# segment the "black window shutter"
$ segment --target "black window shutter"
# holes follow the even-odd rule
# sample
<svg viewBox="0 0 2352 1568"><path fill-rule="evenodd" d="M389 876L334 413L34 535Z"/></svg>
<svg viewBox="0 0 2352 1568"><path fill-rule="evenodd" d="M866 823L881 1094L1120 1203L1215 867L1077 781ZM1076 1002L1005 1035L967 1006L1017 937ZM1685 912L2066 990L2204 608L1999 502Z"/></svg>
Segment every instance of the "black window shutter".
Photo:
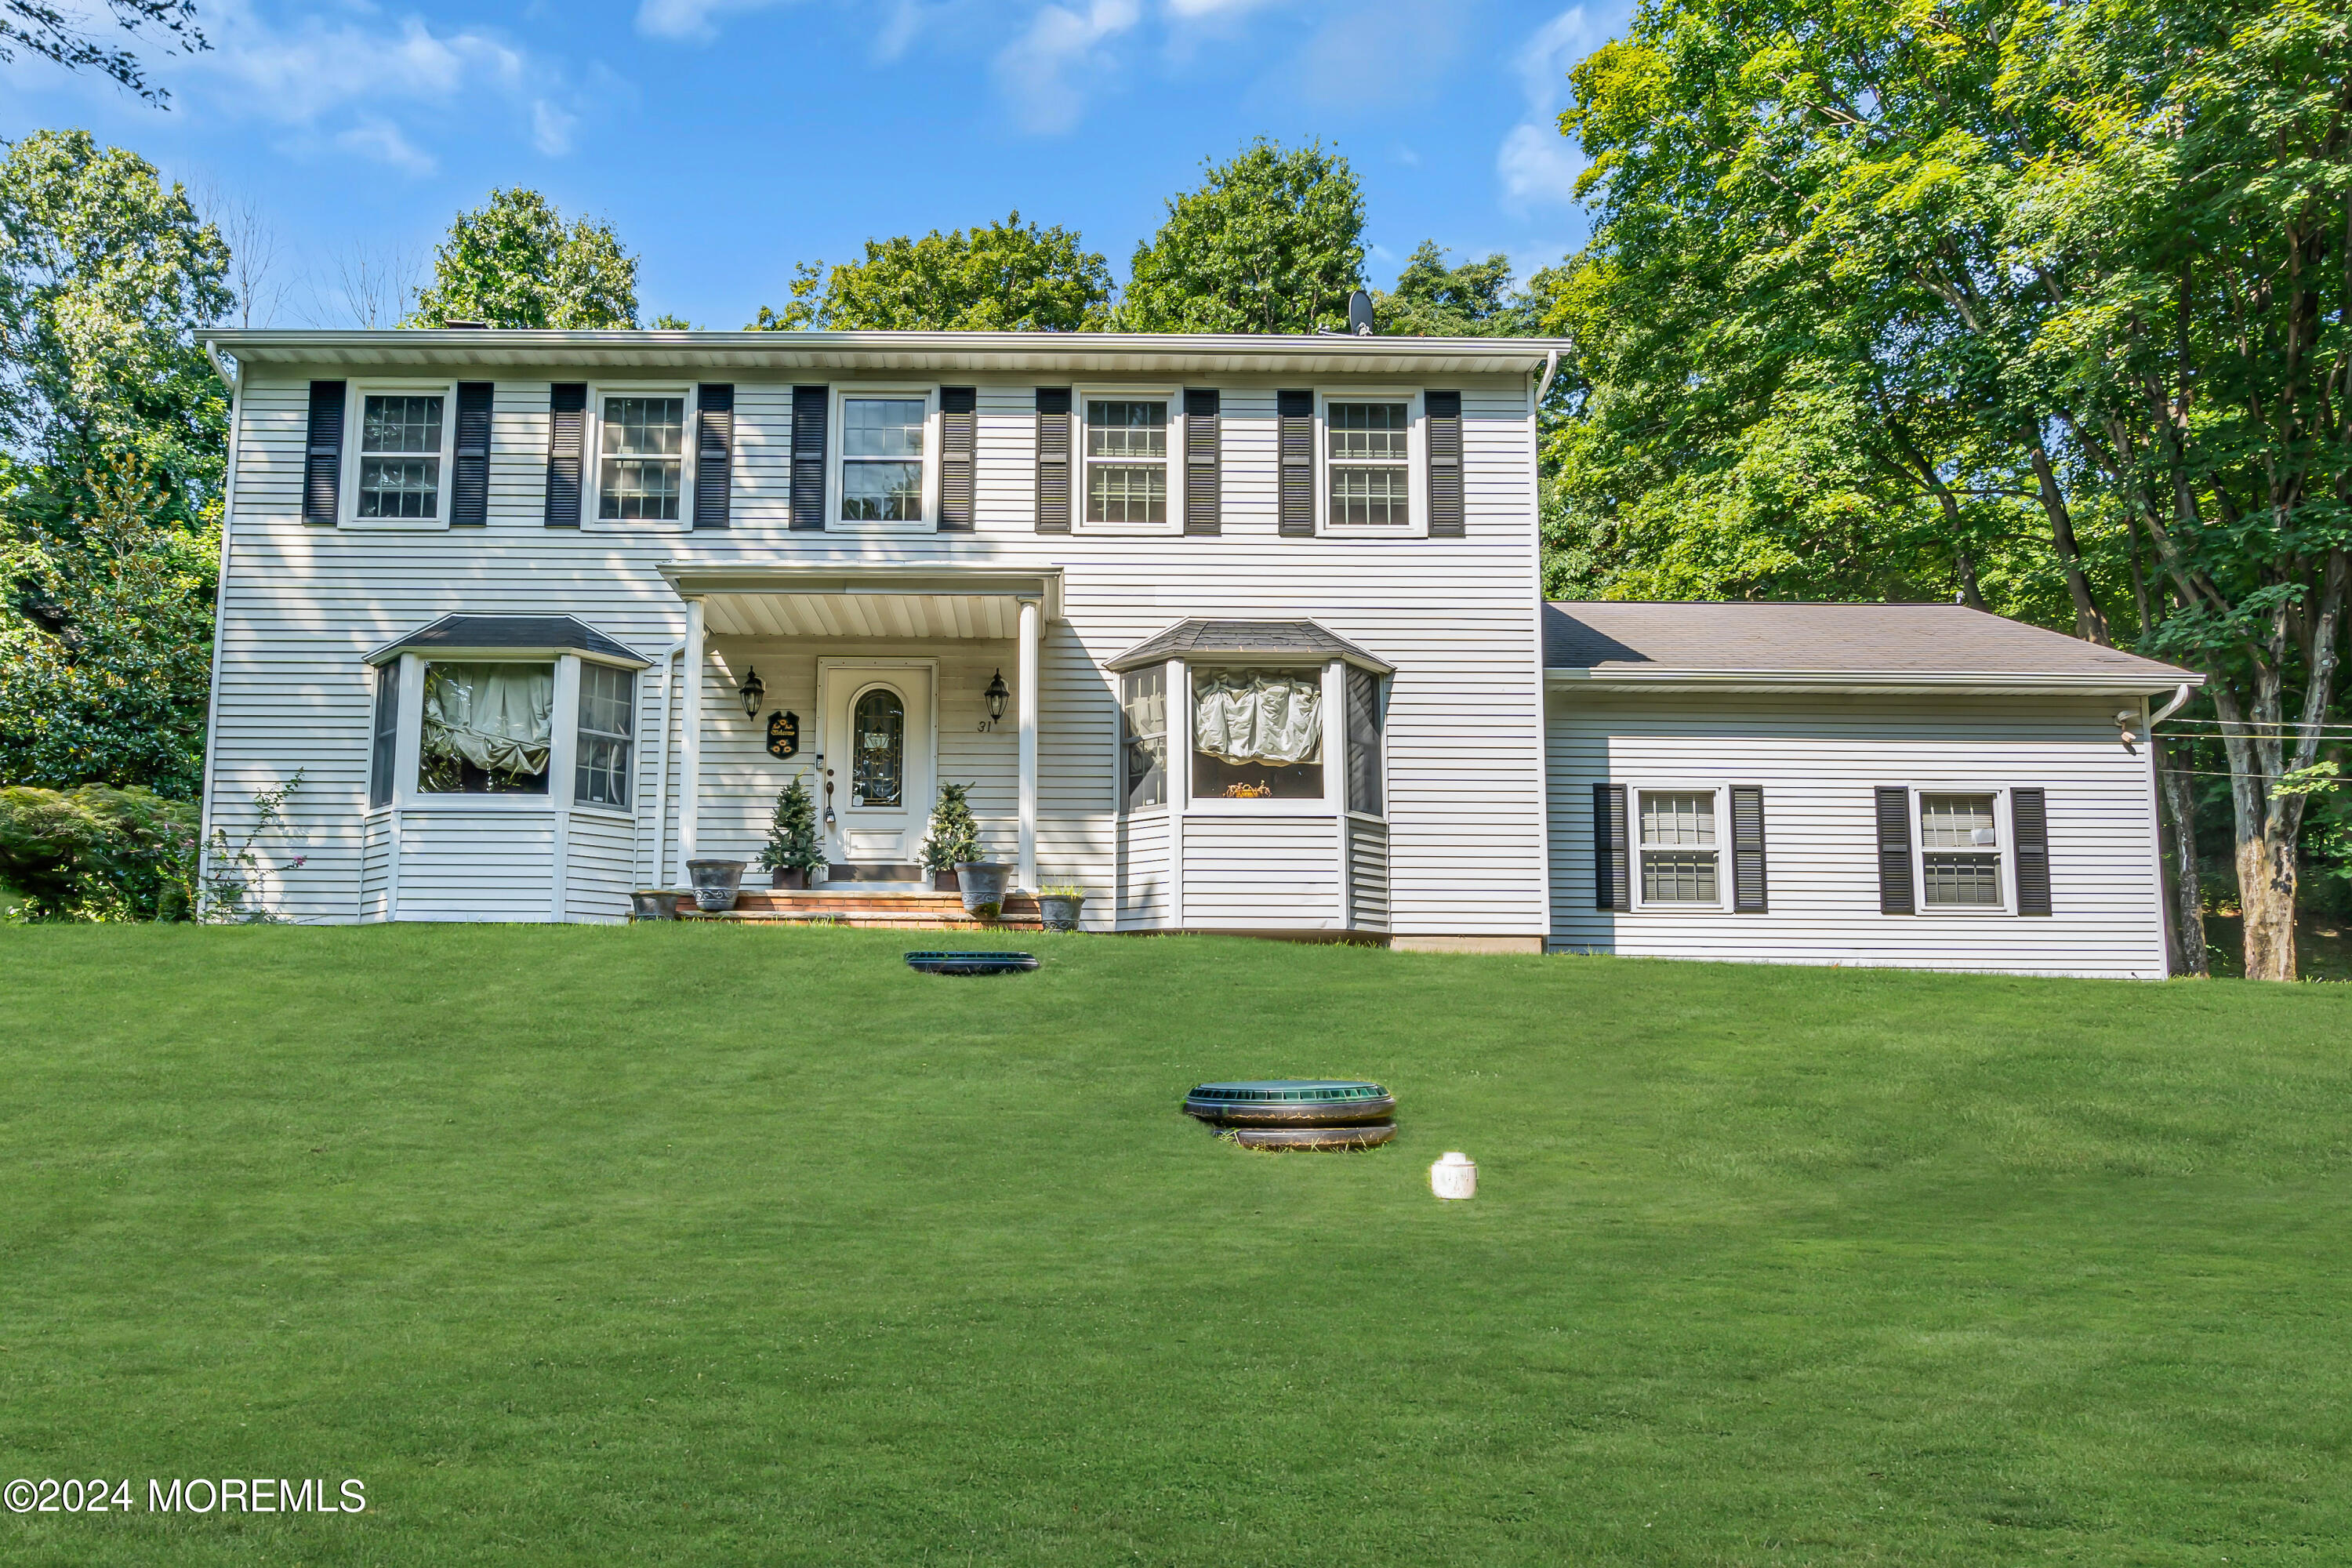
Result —
<svg viewBox="0 0 2352 1568"><path fill-rule="evenodd" d="M1767 912L1765 828L1761 786L1731 786L1730 791L1734 905L1734 912Z"/></svg>
<svg viewBox="0 0 2352 1568"><path fill-rule="evenodd" d="M547 468L544 525L552 528L577 528L582 521L583 470L587 392L586 384L551 384L550 431Z"/></svg>
<svg viewBox="0 0 2352 1568"><path fill-rule="evenodd" d="M1278 531L1285 536L1311 536L1316 532L1314 513L1315 468L1312 392L1279 391L1277 395L1279 475Z"/></svg>
<svg viewBox="0 0 2352 1568"><path fill-rule="evenodd" d="M1072 526L1071 442L1070 423L1072 391L1066 387L1040 387L1036 389L1036 533L1069 533Z"/></svg>
<svg viewBox="0 0 2352 1568"><path fill-rule="evenodd" d="M941 495L939 531L971 532L975 528L976 388L949 386L940 389L941 431L940 444Z"/></svg>
<svg viewBox="0 0 2352 1568"><path fill-rule="evenodd" d="M730 384L703 384L698 386L697 445L693 526L697 529L723 529L729 527L735 387Z"/></svg>
<svg viewBox="0 0 2352 1568"><path fill-rule="evenodd" d="M1183 395L1183 411L1185 416L1183 531L1187 535L1215 535L1220 533L1221 457L1220 432L1220 394L1214 390L1187 390Z"/></svg>
<svg viewBox="0 0 2352 1568"><path fill-rule="evenodd" d="M1424 396L1427 434L1429 531L1431 537L1458 538L1465 536L1463 467L1462 400L1459 391L1429 391Z"/></svg>
<svg viewBox="0 0 2352 1568"><path fill-rule="evenodd" d="M339 380L310 382L302 513L305 523L332 525L338 521L341 459L344 433L347 383Z"/></svg>
<svg viewBox="0 0 2352 1568"><path fill-rule="evenodd" d="M455 457L450 521L453 527L478 527L487 525L492 411L494 384L483 382L457 383Z"/></svg>
<svg viewBox="0 0 2352 1568"><path fill-rule="evenodd" d="M1874 791L1881 905L1881 913L1905 915L1916 914L1910 827L1910 792L1906 786L1879 786Z"/></svg>
<svg viewBox="0 0 2352 1568"><path fill-rule="evenodd" d="M2038 788L2014 788L2011 793L2011 816L2015 848L2018 913L2021 916L2049 916L2053 913L2047 830L2045 790Z"/></svg>
<svg viewBox="0 0 2352 1568"><path fill-rule="evenodd" d="M792 472L790 492L790 528L794 531L823 531L825 527L825 461L829 389L824 385L793 387L792 429Z"/></svg>
<svg viewBox="0 0 2352 1568"><path fill-rule="evenodd" d="M1593 789L1593 837L1595 856L1595 909L1622 912L1630 910L1629 855L1626 788L1622 784L1594 784Z"/></svg>

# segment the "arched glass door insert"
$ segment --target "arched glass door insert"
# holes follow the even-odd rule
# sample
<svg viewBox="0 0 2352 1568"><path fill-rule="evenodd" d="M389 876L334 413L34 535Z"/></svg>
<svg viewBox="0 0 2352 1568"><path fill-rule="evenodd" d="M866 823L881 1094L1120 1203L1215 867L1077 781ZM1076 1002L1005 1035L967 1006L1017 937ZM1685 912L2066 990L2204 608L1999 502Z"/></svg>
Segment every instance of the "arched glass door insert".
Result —
<svg viewBox="0 0 2352 1568"><path fill-rule="evenodd" d="M887 688L876 688L856 699L852 720L853 760L851 773L851 805L861 806L898 806L904 792L905 741L905 709L899 695Z"/></svg>

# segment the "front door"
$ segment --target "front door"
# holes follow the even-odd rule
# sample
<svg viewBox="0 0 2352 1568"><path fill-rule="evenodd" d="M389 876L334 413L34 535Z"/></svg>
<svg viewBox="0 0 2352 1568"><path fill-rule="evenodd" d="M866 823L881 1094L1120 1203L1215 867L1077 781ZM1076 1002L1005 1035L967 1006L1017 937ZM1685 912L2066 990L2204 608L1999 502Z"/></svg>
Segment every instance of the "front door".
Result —
<svg viewBox="0 0 2352 1568"><path fill-rule="evenodd" d="M835 821L825 846L834 865L853 867L859 880L913 877L934 794L933 671L928 663L826 663L822 666L825 721L824 751Z"/></svg>

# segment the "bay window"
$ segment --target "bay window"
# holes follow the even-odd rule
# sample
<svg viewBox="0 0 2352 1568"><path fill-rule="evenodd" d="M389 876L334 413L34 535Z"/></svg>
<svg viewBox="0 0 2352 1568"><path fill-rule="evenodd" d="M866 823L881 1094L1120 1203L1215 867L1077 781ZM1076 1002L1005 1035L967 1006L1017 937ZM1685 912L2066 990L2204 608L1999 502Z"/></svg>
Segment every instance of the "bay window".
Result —
<svg viewBox="0 0 2352 1568"><path fill-rule="evenodd" d="M551 749L554 667L551 663L433 662L425 666L417 789L426 794L546 795Z"/></svg>
<svg viewBox="0 0 2352 1568"><path fill-rule="evenodd" d="M1167 799L1167 669L1162 664L1126 672L1121 678L1122 736L1122 799L1126 809L1133 811L1163 805Z"/></svg>
<svg viewBox="0 0 2352 1568"><path fill-rule="evenodd" d="M574 795L574 804L626 808L629 805L635 688L634 672L583 660L580 670Z"/></svg>
<svg viewBox="0 0 2352 1568"><path fill-rule="evenodd" d="M1321 799L1324 795L1322 670L1308 668L1192 670L1192 794L1193 799Z"/></svg>
<svg viewBox="0 0 2352 1568"><path fill-rule="evenodd" d="M1344 669L1346 710L1347 777L1347 808L1372 816L1383 815L1382 737L1384 724L1379 676L1352 664Z"/></svg>

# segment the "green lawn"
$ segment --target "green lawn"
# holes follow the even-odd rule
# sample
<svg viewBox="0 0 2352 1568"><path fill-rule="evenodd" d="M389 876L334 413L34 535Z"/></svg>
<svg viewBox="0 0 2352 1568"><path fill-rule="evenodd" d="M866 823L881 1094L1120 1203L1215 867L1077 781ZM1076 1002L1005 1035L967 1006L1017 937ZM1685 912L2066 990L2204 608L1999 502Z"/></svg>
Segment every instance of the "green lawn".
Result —
<svg viewBox="0 0 2352 1568"><path fill-rule="evenodd" d="M288 1476L362 1479L368 1510L341 1516L0 1515L0 1562L43 1563L2336 1563L2352 1545L2352 992L2329 986L2131 985L1552 959L1462 958L1203 940L1031 939L1047 967L1018 979L947 981L905 971L903 935L685 927L616 929L12 929L0 944L0 1479ZM1338 1156L1252 1154L1218 1142L1175 1110L1200 1079L1326 1073L1376 1077L1399 1093L1402 1134L1387 1150ZM1480 1162L1475 1203L1436 1203L1425 1166L1446 1148Z"/></svg>

